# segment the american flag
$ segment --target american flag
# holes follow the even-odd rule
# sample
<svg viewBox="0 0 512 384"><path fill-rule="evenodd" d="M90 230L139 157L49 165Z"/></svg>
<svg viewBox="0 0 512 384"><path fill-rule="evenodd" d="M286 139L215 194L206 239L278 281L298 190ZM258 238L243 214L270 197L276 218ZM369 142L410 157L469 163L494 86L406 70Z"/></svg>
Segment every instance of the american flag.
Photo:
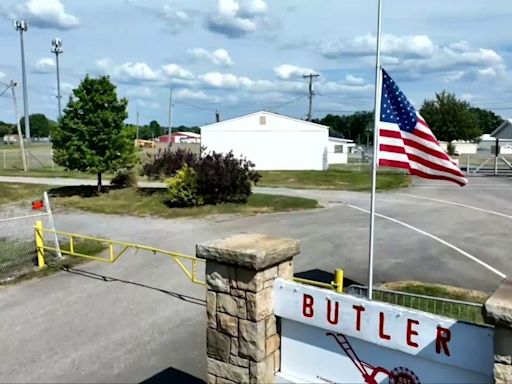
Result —
<svg viewBox="0 0 512 384"><path fill-rule="evenodd" d="M394 81L383 69L382 76L381 111L379 125L379 145L378 158L380 166L394 167L408 170L410 174L425 178L452 181L462 186L466 184L467 180L462 172L440 145L425 121L400 90Z"/></svg>

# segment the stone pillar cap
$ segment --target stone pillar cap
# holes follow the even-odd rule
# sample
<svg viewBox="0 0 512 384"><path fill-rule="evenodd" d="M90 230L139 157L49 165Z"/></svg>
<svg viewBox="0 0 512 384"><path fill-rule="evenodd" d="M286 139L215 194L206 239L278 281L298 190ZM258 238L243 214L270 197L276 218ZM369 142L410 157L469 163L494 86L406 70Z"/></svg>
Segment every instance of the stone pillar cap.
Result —
<svg viewBox="0 0 512 384"><path fill-rule="evenodd" d="M300 241L295 239L287 238L282 238L261 234L239 234L223 239L196 245L196 253L197 257L225 264L229 264L243 267L257 271L280 263L291 258L300 253Z"/></svg>
<svg viewBox="0 0 512 384"><path fill-rule="evenodd" d="M487 322L497 325L498 324L503 325L508 327L512 327L512 279L506 278L501 285L484 304L484 317Z"/></svg>

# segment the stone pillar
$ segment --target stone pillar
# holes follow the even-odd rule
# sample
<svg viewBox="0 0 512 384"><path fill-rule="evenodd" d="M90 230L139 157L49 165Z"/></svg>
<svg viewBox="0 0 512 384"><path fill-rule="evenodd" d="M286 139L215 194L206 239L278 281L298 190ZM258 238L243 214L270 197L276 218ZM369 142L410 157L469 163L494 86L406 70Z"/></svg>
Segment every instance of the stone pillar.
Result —
<svg viewBox="0 0 512 384"><path fill-rule="evenodd" d="M484 317L487 323L495 325L494 342L494 379L496 384L501 384L512 383L512 279L505 279L502 284L485 303L484 308Z"/></svg>
<svg viewBox="0 0 512 384"><path fill-rule="evenodd" d="M293 257L299 253L300 244L298 240L274 237L258 234L241 234L217 241L196 246L196 257L206 259L207 311L207 371L209 384L253 383L274 383L274 373L280 369L280 341L279 326L273 313L272 288L274 280L278 277L291 280L293 276Z"/></svg>

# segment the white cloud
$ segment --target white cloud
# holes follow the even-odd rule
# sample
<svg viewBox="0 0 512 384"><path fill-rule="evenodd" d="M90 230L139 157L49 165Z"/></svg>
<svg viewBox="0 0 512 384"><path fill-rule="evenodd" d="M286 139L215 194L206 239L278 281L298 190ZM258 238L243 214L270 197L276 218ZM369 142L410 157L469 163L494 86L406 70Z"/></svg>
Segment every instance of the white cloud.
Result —
<svg viewBox="0 0 512 384"><path fill-rule="evenodd" d="M154 81L159 80L159 75L157 71L151 69L149 65L143 62L127 62L120 65L116 66L112 68L112 76L115 78L135 80L146 81Z"/></svg>
<svg viewBox="0 0 512 384"><path fill-rule="evenodd" d="M144 108L149 109L156 110L161 108L160 104L157 103L153 101L146 101L141 99L137 99L136 102L137 106L142 108L143 110Z"/></svg>
<svg viewBox="0 0 512 384"><path fill-rule="evenodd" d="M60 0L28 0L26 3L18 7L16 16L25 18L29 23L29 27L31 26L43 29L53 29L66 30L75 28L79 26L79 19L75 16L66 12L63 5Z"/></svg>
<svg viewBox="0 0 512 384"><path fill-rule="evenodd" d="M430 56L436 48L428 36L424 35L402 36L397 36L389 34L383 34L381 40L381 51L383 55L390 55L399 54L402 56ZM340 41L331 43L327 43L322 47L321 51L324 56L328 58L337 58L350 55L357 56L375 55L376 43L376 36L369 34L361 36L357 36L351 40L347 41Z"/></svg>
<svg viewBox="0 0 512 384"><path fill-rule="evenodd" d="M228 51L224 49L217 49L211 52L205 49L201 48L194 48L187 51L189 56L196 60L206 60L216 65L222 65L228 67L233 65L233 60L232 60Z"/></svg>
<svg viewBox="0 0 512 384"><path fill-rule="evenodd" d="M317 73L316 71L310 68L299 67L294 65L284 64L274 68L274 72L277 77L282 80L287 80L301 77L304 75L312 73Z"/></svg>
<svg viewBox="0 0 512 384"><path fill-rule="evenodd" d="M461 95L461 99L466 101L469 102L475 98L473 94L465 93Z"/></svg>
<svg viewBox="0 0 512 384"><path fill-rule="evenodd" d="M245 77L240 77L239 79L240 87L245 90L249 92L258 93L264 93L272 91L276 89L277 87L275 83L271 81L265 80L253 80L249 78Z"/></svg>
<svg viewBox="0 0 512 384"><path fill-rule="evenodd" d="M435 44L427 35L399 36L389 35L383 35L382 42L382 64L394 72L406 72L410 78L419 78L427 73L438 72L445 82L455 81L476 76L502 78L506 75L506 67L503 59L495 50L473 47L466 40L444 45ZM375 53L375 36L368 35L358 36L352 39L325 44L321 50L325 58L335 58L351 56L363 57L371 62Z"/></svg>
<svg viewBox="0 0 512 384"><path fill-rule="evenodd" d="M190 80L194 79L194 75L189 71L183 68L176 64L167 64L161 67L164 75L172 79L175 78L185 80Z"/></svg>
<svg viewBox="0 0 512 384"><path fill-rule="evenodd" d="M323 82L319 82L314 88L321 94L338 94L346 96L348 94L361 94L370 93L375 87L371 84L365 84L351 85L340 82L328 81Z"/></svg>
<svg viewBox="0 0 512 384"><path fill-rule="evenodd" d="M227 74L216 72L210 72L203 75L200 75L199 78L203 83L211 87L229 89L234 89L239 87L239 80L237 76L232 74Z"/></svg>
<svg viewBox="0 0 512 384"><path fill-rule="evenodd" d="M34 68L34 72L37 73L43 74L50 73L54 72L56 67L55 61L51 58L42 58L36 61Z"/></svg>
<svg viewBox="0 0 512 384"><path fill-rule="evenodd" d="M239 77L233 74L228 73L210 72L199 76L199 79L203 84L209 87L223 89L238 89L253 93L268 92L276 89L276 84L267 80L253 80L247 77Z"/></svg>
<svg viewBox="0 0 512 384"><path fill-rule="evenodd" d="M346 74L345 83L348 85L363 85L365 81L364 80L363 78L355 76L348 74L347 76Z"/></svg>
<svg viewBox="0 0 512 384"><path fill-rule="evenodd" d="M175 94L175 98L179 100L181 99L184 100L205 101L203 102L215 102L215 103L220 101L220 98L217 96L209 95L204 92L201 90L193 91L195 90L185 89L179 89Z"/></svg>
<svg viewBox="0 0 512 384"><path fill-rule="evenodd" d="M146 62L128 62L118 65L114 65L111 60L106 58L95 61L97 68L104 73L111 75L113 79L128 83L153 82L159 82L164 83L168 82L181 83L188 83L196 77L189 71L176 64L167 64L157 69L153 69Z"/></svg>
<svg viewBox="0 0 512 384"><path fill-rule="evenodd" d="M127 89L126 96L139 98L142 99L147 99L152 97L152 93L150 89L147 87L137 87L133 88Z"/></svg>
<svg viewBox="0 0 512 384"><path fill-rule="evenodd" d="M159 16L163 18L166 22L166 27L171 33L176 34L182 31L186 27L190 26L193 22L193 18L190 14L183 10L179 10L175 9L169 5L165 5L162 13L159 13Z"/></svg>
<svg viewBox="0 0 512 384"><path fill-rule="evenodd" d="M261 22L264 18L268 10L268 6L264 0L218 0L217 11L212 15L207 18L206 23L207 28L214 32L219 33L231 38L237 38L257 30Z"/></svg>

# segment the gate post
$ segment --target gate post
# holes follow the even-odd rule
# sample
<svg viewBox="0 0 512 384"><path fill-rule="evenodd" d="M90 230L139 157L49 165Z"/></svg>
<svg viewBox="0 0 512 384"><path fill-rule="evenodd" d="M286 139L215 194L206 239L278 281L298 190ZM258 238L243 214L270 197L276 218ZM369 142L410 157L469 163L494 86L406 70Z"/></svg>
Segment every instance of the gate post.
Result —
<svg viewBox="0 0 512 384"><path fill-rule="evenodd" d="M508 278L502 284L491 296L485 303L483 312L486 322L495 325L494 342L494 379L496 384L504 384L512 382L512 279Z"/></svg>
<svg viewBox="0 0 512 384"><path fill-rule="evenodd" d="M253 383L274 383L274 374L280 369L280 338L279 325L273 311L272 289L274 280L279 277L290 281L293 277L293 257L299 254L301 244L298 240L258 234L239 234L225 239L196 245L196 257L206 259L207 311L207 371L209 384Z"/></svg>

